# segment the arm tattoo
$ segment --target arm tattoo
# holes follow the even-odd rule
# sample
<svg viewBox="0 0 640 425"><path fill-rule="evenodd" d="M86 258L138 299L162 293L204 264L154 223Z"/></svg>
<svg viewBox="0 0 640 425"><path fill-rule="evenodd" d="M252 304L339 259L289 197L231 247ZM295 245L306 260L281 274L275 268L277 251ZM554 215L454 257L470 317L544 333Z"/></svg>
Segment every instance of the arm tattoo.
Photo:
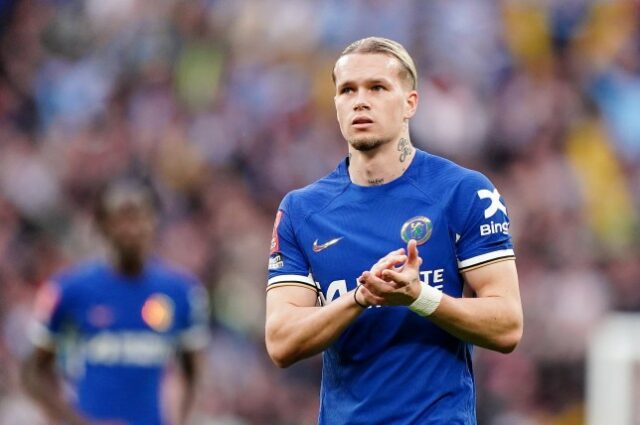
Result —
<svg viewBox="0 0 640 425"><path fill-rule="evenodd" d="M403 138L401 138L398 143L397 150L401 153L399 158L400 162L404 162L408 156L410 156L413 150L407 139Z"/></svg>
<svg viewBox="0 0 640 425"><path fill-rule="evenodd" d="M380 185L384 183L384 179L382 178L378 178L374 179L368 179L368 183L371 185Z"/></svg>

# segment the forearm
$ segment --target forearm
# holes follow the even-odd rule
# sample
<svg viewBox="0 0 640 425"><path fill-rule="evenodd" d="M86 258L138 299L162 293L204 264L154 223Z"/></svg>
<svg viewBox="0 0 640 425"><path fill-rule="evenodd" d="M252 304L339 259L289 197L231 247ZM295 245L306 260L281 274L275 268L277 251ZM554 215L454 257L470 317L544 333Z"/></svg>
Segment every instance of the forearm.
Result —
<svg viewBox="0 0 640 425"><path fill-rule="evenodd" d="M177 424L186 424L192 412L195 401L195 397L196 393L195 384L187 382L184 386L184 388L179 400L177 408Z"/></svg>
<svg viewBox="0 0 640 425"><path fill-rule="evenodd" d="M481 347L506 353L512 351L520 340L522 333L522 313L520 304L502 297L462 298L455 298L444 295L437 309L428 318L442 328L460 339Z"/></svg>
<svg viewBox="0 0 640 425"><path fill-rule="evenodd" d="M182 352L179 357L182 373L180 377L181 389L179 396L176 415L178 425L186 424L193 410L200 388L202 381L202 377L204 373L204 360L202 357L202 353L190 351L188 352Z"/></svg>
<svg viewBox="0 0 640 425"><path fill-rule="evenodd" d="M281 367L286 367L301 359L309 357L322 351L332 344L342 333L362 312L363 308L355 303L352 290L326 306L298 306L291 303L280 304L278 310L268 315L266 326L266 341L267 349L274 362Z"/></svg>
<svg viewBox="0 0 640 425"><path fill-rule="evenodd" d="M56 375L52 368L42 368L32 362L28 362L24 367L22 371L22 380L24 388L27 393L46 413L49 418L73 425L86 425L87 423L85 419L72 409L70 405L64 400L60 384Z"/></svg>

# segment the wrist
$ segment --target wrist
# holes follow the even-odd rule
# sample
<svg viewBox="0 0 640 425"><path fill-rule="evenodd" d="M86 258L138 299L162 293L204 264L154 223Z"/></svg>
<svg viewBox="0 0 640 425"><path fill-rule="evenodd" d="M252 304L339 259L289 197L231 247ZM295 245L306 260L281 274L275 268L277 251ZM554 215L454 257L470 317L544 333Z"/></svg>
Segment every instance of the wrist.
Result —
<svg viewBox="0 0 640 425"><path fill-rule="evenodd" d="M360 284L358 284L358 285L354 291L354 300L357 305L363 309L365 309L369 307L370 306L363 303L361 303L358 299L358 291L362 285Z"/></svg>
<svg viewBox="0 0 640 425"><path fill-rule="evenodd" d="M410 310L423 317L429 316L434 313L439 306L443 296L443 293L437 289L425 283L420 283L420 291L416 299L408 306Z"/></svg>

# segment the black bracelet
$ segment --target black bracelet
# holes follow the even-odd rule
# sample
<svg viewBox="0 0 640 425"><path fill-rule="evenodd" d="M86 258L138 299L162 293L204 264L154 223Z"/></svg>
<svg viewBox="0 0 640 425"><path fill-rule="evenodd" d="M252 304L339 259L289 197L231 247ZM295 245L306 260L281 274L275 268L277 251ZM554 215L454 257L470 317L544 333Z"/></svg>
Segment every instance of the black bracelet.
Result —
<svg viewBox="0 0 640 425"><path fill-rule="evenodd" d="M354 292L354 300L356 304L364 309L368 308L369 306L362 304L357 300L357 295L358 289L363 285L359 284L356 288Z"/></svg>

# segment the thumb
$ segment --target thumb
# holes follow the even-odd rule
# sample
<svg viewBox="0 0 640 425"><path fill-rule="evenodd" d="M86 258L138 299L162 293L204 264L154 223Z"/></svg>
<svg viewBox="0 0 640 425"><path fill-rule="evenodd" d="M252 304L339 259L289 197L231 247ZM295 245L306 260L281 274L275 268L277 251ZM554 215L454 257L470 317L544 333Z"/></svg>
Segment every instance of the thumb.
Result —
<svg viewBox="0 0 640 425"><path fill-rule="evenodd" d="M392 283L398 284L402 284L403 280L403 275L399 272L393 270L387 269L382 272L382 277L387 281L394 282Z"/></svg>
<svg viewBox="0 0 640 425"><path fill-rule="evenodd" d="M411 239L408 244L407 249L408 255L406 264L411 267L419 268L423 260L419 256L419 252L417 248L417 242L415 239Z"/></svg>

